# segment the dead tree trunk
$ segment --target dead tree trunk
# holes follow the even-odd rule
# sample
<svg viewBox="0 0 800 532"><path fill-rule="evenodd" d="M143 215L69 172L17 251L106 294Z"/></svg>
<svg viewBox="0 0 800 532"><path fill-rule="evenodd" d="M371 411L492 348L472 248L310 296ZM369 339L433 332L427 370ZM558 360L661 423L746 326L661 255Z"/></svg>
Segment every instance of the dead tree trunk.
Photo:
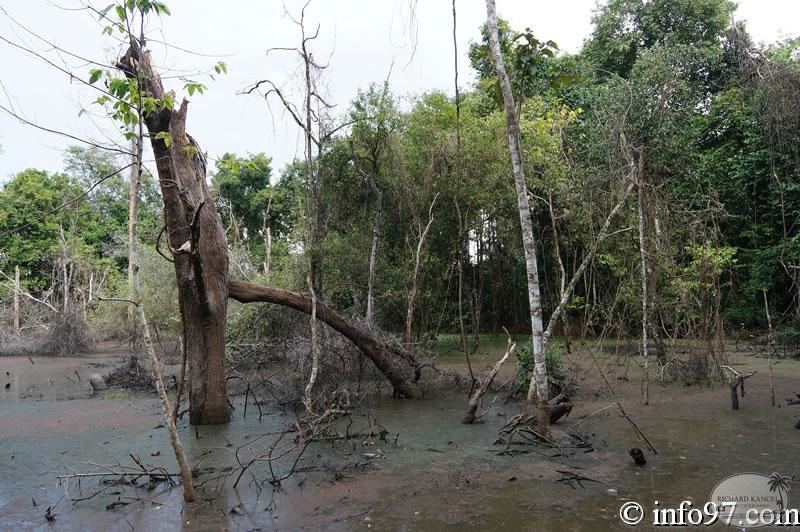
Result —
<svg viewBox="0 0 800 532"><path fill-rule="evenodd" d="M395 396L412 398L420 395L417 385L419 366L415 358L400 346L380 341L370 332L360 328L317 299L316 306L316 317L353 342L376 366L392 385ZM256 285L239 281L230 281L228 287L229 296L242 303L257 302L266 302L282 305L309 314L313 311L314 303L311 298L301 294L283 289Z"/></svg>
<svg viewBox="0 0 800 532"><path fill-rule="evenodd" d="M14 331L19 331L21 327L20 320L20 301L19 297L20 289L20 270L19 266L16 266L15 269L14 285L13 296L13 325Z"/></svg>
<svg viewBox="0 0 800 532"><path fill-rule="evenodd" d="M500 49L495 4L494 0L486 0L487 14L487 24L491 51L502 91L514 178L516 187L518 206L526 265L531 326L532 332L532 350L534 361L534 370L527 398L529 403L536 401L538 405L539 426L545 436L549 436L550 415L548 402L549 394L545 355L545 341L542 316L536 247L528 199L527 187L520 144L517 112L511 85Z"/></svg>
<svg viewBox="0 0 800 532"><path fill-rule="evenodd" d="M198 146L185 130L188 102L184 99L178 110L161 104L156 111L143 115L151 139L164 205L164 214L169 246L173 253L177 284L186 336L189 370L190 422L194 424L215 424L229 422L230 412L226 386L224 364L225 324L227 304L228 255L223 226L207 188L205 159ZM140 80L142 94L164 103L166 95L159 75L152 66L149 53L143 51L135 41L117 65L130 78Z"/></svg>
<svg viewBox="0 0 800 532"><path fill-rule="evenodd" d="M414 307L417 290L417 284L420 265L420 260L421 254L427 235L434 220L432 212L439 193L437 193L431 203L428 214L428 222L423 229L418 221L419 234L419 238L416 250L414 268L412 276L412 283L407 306L405 329L405 340L408 345L414 341L413 334Z"/></svg>
<svg viewBox="0 0 800 532"><path fill-rule="evenodd" d="M739 410L739 402L738 391L740 391L743 398L745 395L745 380L753 375L757 372L755 371L745 374L740 373L731 367L723 364L722 368L728 370L732 375L729 383L731 394L731 404L733 410Z"/></svg>
<svg viewBox="0 0 800 532"><path fill-rule="evenodd" d="M484 414L476 415L479 404L482 397L488 390L500 369L509 357L516 349L516 343L513 343L509 334L508 341L508 346L504 355L496 364L486 378L482 380L475 392L470 399L468 405L468 410L461 423L468 424L473 424Z"/></svg>
<svg viewBox="0 0 800 532"><path fill-rule="evenodd" d="M175 423L175 417L171 412L158 359L149 330L142 302L129 305L133 307L141 328L143 340L151 362L151 368L154 378L171 444L179 467L183 490L183 497L185 502L194 502L195 496L191 471L179 437ZM134 275L138 277L138 264L136 266Z"/></svg>

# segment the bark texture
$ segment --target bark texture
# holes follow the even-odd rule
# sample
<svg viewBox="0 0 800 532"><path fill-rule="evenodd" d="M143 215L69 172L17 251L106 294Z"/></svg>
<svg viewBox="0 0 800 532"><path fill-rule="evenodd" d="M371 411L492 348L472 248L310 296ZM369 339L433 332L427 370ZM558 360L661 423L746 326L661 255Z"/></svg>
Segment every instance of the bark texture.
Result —
<svg viewBox="0 0 800 532"><path fill-rule="evenodd" d="M190 422L194 424L215 424L228 422L230 417L224 369L225 324L227 304L228 255L223 226L207 188L205 160L198 146L186 132L187 101L183 100L179 108L160 107L157 111L144 116L155 158L164 205L164 215L169 246L173 253L176 277L186 337L189 371ZM142 93L163 102L166 95L160 77L151 64L149 53L143 52L134 41L118 65L128 77L141 80Z"/></svg>
<svg viewBox="0 0 800 532"><path fill-rule="evenodd" d="M379 340L369 331L363 329L345 318L317 299L316 304L316 318L322 321L354 343L376 366L392 385L395 396L411 398L417 397L421 394L417 385L419 365L414 357L400 346ZM242 303L257 302L266 302L282 305L309 314L314 311L314 301L306 295L279 288L256 285L239 281L229 281L228 292L230 297Z"/></svg>
<svg viewBox="0 0 800 532"><path fill-rule="evenodd" d="M550 424L548 383L545 359L545 340L543 324L535 238L533 230L519 136L519 123L511 85L501 53L497 25L496 9L494 0L486 0L488 33L490 47L502 91L514 178L515 182L526 267L532 335L532 350L534 361L534 370L527 398L529 403L536 401L538 408L539 428L547 433Z"/></svg>

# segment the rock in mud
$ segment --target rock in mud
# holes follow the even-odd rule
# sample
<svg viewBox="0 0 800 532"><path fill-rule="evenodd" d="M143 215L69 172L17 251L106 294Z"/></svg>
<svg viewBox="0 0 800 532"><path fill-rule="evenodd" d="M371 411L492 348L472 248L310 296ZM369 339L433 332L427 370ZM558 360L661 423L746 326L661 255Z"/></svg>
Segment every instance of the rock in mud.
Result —
<svg viewBox="0 0 800 532"><path fill-rule="evenodd" d="M615 497L618 496L619 493L617 489L610 488L606 490L606 494L609 496Z"/></svg>
<svg viewBox="0 0 800 532"><path fill-rule="evenodd" d="M95 391L101 391L106 390L107 386L105 381L101 375L96 373L90 375L89 382L94 392Z"/></svg>

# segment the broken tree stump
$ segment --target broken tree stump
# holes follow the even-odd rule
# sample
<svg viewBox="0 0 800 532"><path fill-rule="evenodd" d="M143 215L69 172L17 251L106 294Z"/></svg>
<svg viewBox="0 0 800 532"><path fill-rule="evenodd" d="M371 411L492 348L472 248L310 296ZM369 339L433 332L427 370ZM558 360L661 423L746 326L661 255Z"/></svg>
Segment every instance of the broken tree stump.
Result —
<svg viewBox="0 0 800 532"><path fill-rule="evenodd" d="M758 373L755 371L745 374L741 373L729 366L723 364L722 368L731 372L732 376L729 382L731 393L731 404L733 410L739 410L739 398L738 391L740 391L743 398L745 395L745 388L744 384L746 379Z"/></svg>
<svg viewBox="0 0 800 532"><path fill-rule="evenodd" d="M516 343L513 343L509 334L507 344L507 349L504 355L495 365L487 377L482 380L469 401L468 406L468 410L462 421L463 424L473 424L485 414L475 415L481 399L492 383L501 367L516 349Z"/></svg>

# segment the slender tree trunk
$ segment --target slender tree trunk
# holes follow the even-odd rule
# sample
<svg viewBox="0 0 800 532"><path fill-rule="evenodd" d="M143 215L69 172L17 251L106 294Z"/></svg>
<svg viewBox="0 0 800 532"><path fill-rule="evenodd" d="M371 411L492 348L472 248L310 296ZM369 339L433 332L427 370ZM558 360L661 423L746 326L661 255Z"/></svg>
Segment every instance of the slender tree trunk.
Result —
<svg viewBox="0 0 800 532"><path fill-rule="evenodd" d="M549 394L545 355L545 341L543 325L535 238L532 224L528 198L527 185L523 166L519 135L519 125L516 108L510 82L501 53L497 25L495 0L486 0L487 14L487 24L491 51L502 91L513 170L516 188L523 244L525 254L532 339L532 350L534 361L534 371L527 397L529 403L537 402L539 426L545 436L549 435L550 420L549 409Z"/></svg>
<svg viewBox="0 0 800 532"><path fill-rule="evenodd" d="M143 144L143 126L140 120L138 127L138 138L133 140L131 145L133 156L135 160L130 172L129 189L128 228L128 297L133 301L138 301L140 291L139 278L136 271L138 267L137 230L138 206L138 192L140 176ZM129 306L129 318L131 322L135 322L135 308Z"/></svg>
<svg viewBox="0 0 800 532"><path fill-rule="evenodd" d="M375 212L372 230L372 235L369 259L369 263L367 287L367 297L365 318L368 326L372 325L374 318L374 287L377 263L377 257L380 238L380 231L382 216L382 205L383 193L372 176L362 164L360 157L357 154L351 138L349 142L351 157L355 168L362 177L368 188L375 198ZM377 168L377 162L373 160L374 164L374 168Z"/></svg>
<svg viewBox="0 0 800 532"><path fill-rule="evenodd" d="M14 331L19 331L21 327L20 320L20 301L19 297L20 289L20 270L19 266L16 266L15 269L14 285L13 298L13 325Z"/></svg>
<svg viewBox="0 0 800 532"><path fill-rule="evenodd" d="M456 123L456 155L455 159L456 189L453 200L458 220L459 231L457 240L458 250L458 307L459 329L462 347L471 380L470 394L476 382L472 367L468 349L463 317L463 264L464 260L463 245L464 224L459 202L459 196L461 184L461 152L460 107L460 96L458 62L457 29L457 17L456 0L452 0L452 17L453 23L452 30L454 73L454 80Z"/></svg>
<svg viewBox="0 0 800 532"><path fill-rule="evenodd" d="M141 301L135 308L143 338L151 363L151 367L156 385L172 448L179 466L182 484L184 502L191 502L195 501L195 495L190 468L183 449L172 414L164 385L159 363L151 337L148 325ZM135 270L138 277L138 265Z"/></svg>
<svg viewBox="0 0 800 532"><path fill-rule="evenodd" d="M641 319L642 337L642 354L644 362L642 387L643 386L644 405L649 405L649 363L648 340L648 285L647 283L648 271L645 243L644 206L643 176L641 171L637 172L638 190L638 199L637 203L640 257L641 293L642 321Z"/></svg>
<svg viewBox="0 0 800 532"><path fill-rule="evenodd" d="M380 237L380 227L382 215L382 200L383 196L382 192L377 186L372 179L368 179L368 183L375 196L376 201L375 214L372 232L372 239L370 253L368 279L367 301L366 308L366 322L371 326L374 319L374 287L377 262L377 254Z"/></svg>
<svg viewBox="0 0 800 532"><path fill-rule="evenodd" d="M773 330L766 289L762 289L766 317L768 326L767 345L770 392L771 406L775 407L776 403L774 381L773 356Z"/></svg>
<svg viewBox="0 0 800 532"><path fill-rule="evenodd" d="M267 207L264 213L263 230L264 235L265 251L263 267L265 277L268 281L269 279L271 268L272 238L270 219L272 198L270 197L268 201Z"/></svg>
<svg viewBox="0 0 800 532"><path fill-rule="evenodd" d="M470 351L467 344L467 337L464 323L463 312L463 276L464 254L464 243L463 238L465 233L462 214L460 208L457 192L454 201L459 227L457 239L458 252L457 259L458 285L458 305L457 310L461 343L471 380L471 386L470 393L471 393L476 381L471 364L470 355Z"/></svg>
<svg viewBox="0 0 800 532"><path fill-rule="evenodd" d="M226 314L228 291L228 255L223 226L207 188L205 159L197 144L185 131L188 103L185 99L176 110L165 107L144 116L144 122L150 135L164 203L164 214L169 247L173 253L178 291L186 334L189 374L190 423L195 424L227 423L230 418L224 367ZM139 80L143 94L160 102L166 97L160 77L151 64L149 53L144 53L134 40L119 65L128 77ZM159 137L159 133L168 134L170 143Z"/></svg>
<svg viewBox="0 0 800 532"><path fill-rule="evenodd" d="M69 297L70 285L68 271L68 265L67 260L65 257L62 266L62 278L63 292L62 311L65 315L69 313L70 307Z"/></svg>
<svg viewBox="0 0 800 532"><path fill-rule="evenodd" d="M70 284L69 265L70 261L69 254L68 245L63 227L63 225L59 225L59 241L61 257L60 258L60 272L62 288L62 314L67 315L70 311L70 301L69 297L70 289Z"/></svg>
<svg viewBox="0 0 800 532"><path fill-rule="evenodd" d="M310 375L304 391L304 405L308 413L313 414L313 399L312 394L314 385L315 385L319 369L319 346L317 338L317 330L316 326L317 314L317 300L311 280L310 272L307 276L307 283L311 296L311 311L310 315L311 325L311 340L312 366Z"/></svg>
<svg viewBox="0 0 800 532"><path fill-rule="evenodd" d="M553 248L558 268L559 299L563 299L566 289L566 272L560 250L560 241L557 221L553 207L553 201L552 192L548 192L547 204L552 226L553 238ZM565 339L565 343L568 354L571 350L567 318L565 313L561 312L561 317L563 324L563 332Z"/></svg>
<svg viewBox="0 0 800 532"><path fill-rule="evenodd" d="M417 290L417 283L420 264L421 253L429 230L434 220L432 210L438 196L437 193L432 201L429 210L428 222L424 229L420 226L420 234L415 256L415 264L412 276L412 285L407 306L405 330L405 341L409 344L414 341L413 332L414 306Z"/></svg>
<svg viewBox="0 0 800 532"><path fill-rule="evenodd" d="M271 265L272 243L272 238L271 227L268 226L266 229L265 258L264 269L265 277L269 278L271 271Z"/></svg>

